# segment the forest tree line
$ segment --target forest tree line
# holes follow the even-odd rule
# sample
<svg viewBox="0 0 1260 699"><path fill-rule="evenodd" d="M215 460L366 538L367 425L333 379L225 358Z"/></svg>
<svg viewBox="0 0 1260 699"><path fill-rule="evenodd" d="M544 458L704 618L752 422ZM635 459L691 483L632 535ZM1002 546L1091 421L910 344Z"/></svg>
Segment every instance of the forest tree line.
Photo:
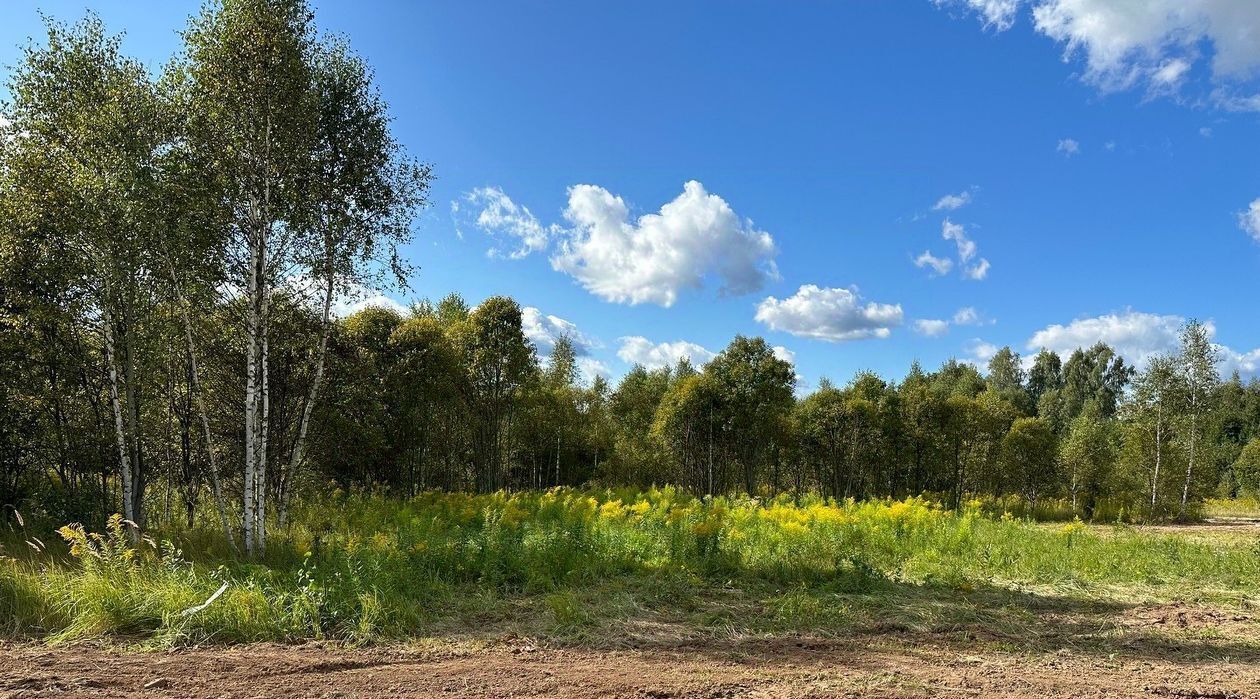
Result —
<svg viewBox="0 0 1260 699"><path fill-rule="evenodd" d="M484 490L565 485L679 485L699 494L817 492L839 499L936 494L949 506L974 496L1019 496L1034 512L1039 502L1056 498L1081 517L1120 516L1157 519L1187 517L1206 496L1260 495L1260 382L1218 376L1216 352L1205 325L1191 320L1182 330L1180 351L1152 358L1138 371L1103 343L1063 356L1043 349L1026 364L1010 347L999 350L983 369L954 359L927 373L916 362L898 383L863 371L841 388L825 379L809 394L797 397L795 368L761 338L739 337L701 368L684 359L669 368L633 367L614 387L601 376L580 381L575 343L563 336L542 362L521 329L519 308L510 298L494 297L471 309L455 294L436 304L422 303L404 314L374 307L345 318L334 341L338 380L329 398L325 438L331 441L323 478L342 487L381 487L404 495L431 488Z"/></svg>
<svg viewBox="0 0 1260 699"><path fill-rule="evenodd" d="M369 68L341 39L320 35L301 0L220 0L189 21L183 50L155 78L92 16L72 26L50 21L45 42L30 45L9 78L10 99L0 113L0 504L57 520L98 520L118 510L138 525L206 517L252 554L265 548L267 527L285 524L295 498L333 488L377 488L400 497L431 489L487 491L587 484L630 485L674 484L700 494L817 491L839 499L936 493L951 505L976 495L1017 495L1031 505L1060 498L1084 518L1119 512L1154 518L1187 516L1206 495L1254 493L1260 488L1260 383L1221 378L1206 327L1193 321L1183 329L1181 350L1134 368L1103 344L1061 357L1044 349L1027 364L1006 347L983 368L952 360L930 373L916 364L896 383L863 371L842 388L826 381L800 397L794 368L760 338L739 337L705 366L634 367L614 386L602 377L581 381L575 343L561 336L544 359L525 335L518 303L496 296L472 306L455 295L402 312L374 307L337 319L333 305L356 289L405 280L410 268L399 255L433 174L396 144Z"/></svg>

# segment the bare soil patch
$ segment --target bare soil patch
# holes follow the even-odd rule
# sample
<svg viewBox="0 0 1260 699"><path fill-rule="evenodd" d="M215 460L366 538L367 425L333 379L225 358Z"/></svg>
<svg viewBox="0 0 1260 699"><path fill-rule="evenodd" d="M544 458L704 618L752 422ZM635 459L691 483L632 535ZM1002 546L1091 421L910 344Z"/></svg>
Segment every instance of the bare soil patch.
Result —
<svg viewBox="0 0 1260 699"><path fill-rule="evenodd" d="M679 645L608 649L538 646L527 640L505 638L489 644L442 643L426 648L391 646L357 649L318 644L292 646L268 644L131 653L99 646L0 645L0 697L188 697L192 698L303 697L626 697L630 698L805 697L1142 697L1201 698L1260 697L1260 666L1253 652L1231 655L1228 645L1212 650L1181 648L1176 644L1120 643L1108 650L1067 644L1052 650L999 647L940 634L917 634L889 630L841 638L791 637L719 640ZM1188 625L1216 623L1212 611L1158 607L1125 614L1125 625ZM1222 619L1222 624L1247 626L1250 620Z"/></svg>

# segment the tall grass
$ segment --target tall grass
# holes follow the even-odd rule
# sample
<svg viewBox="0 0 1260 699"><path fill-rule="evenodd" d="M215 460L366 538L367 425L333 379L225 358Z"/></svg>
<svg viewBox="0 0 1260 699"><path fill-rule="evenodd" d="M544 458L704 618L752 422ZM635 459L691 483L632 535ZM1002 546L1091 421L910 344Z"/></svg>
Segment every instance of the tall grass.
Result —
<svg viewBox="0 0 1260 699"><path fill-rule="evenodd" d="M1260 551L1253 540L1221 542L1142 532L1119 524L1101 533L1078 522L1050 525L986 514L979 502L953 513L921 499L835 502L812 497L696 499L666 488L649 490L574 490L482 495L427 493L406 501L339 492L298 506L289 529L276 532L262 561L235 560L212 527L164 532L134 542L125 522L115 517L100 535L72 525L59 530L67 553L15 556L0 562L0 631L59 639L120 635L168 643L333 638L356 641L424 634L437 620L455 615L475 624L488 608L479 602L514 596L542 600L558 627L579 627L590 620L580 596L616 581L681 600L711 589L739 586L775 590L830 590L838 593L883 594L893 585L966 590L985 585L1100 597L1138 594L1158 599L1190 595L1239 600L1260 591ZM815 598L786 596L767 613L805 620L828 615ZM226 584L224 594L203 609L187 614Z"/></svg>

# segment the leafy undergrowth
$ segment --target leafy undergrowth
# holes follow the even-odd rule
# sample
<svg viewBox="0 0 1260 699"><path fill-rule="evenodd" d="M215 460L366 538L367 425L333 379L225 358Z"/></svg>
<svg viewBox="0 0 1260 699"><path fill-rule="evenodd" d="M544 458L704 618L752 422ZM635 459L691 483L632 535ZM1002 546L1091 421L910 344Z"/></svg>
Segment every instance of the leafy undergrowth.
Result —
<svg viewBox="0 0 1260 699"><path fill-rule="evenodd" d="M73 525L59 529L66 555L40 550L0 561L0 633L59 641L103 637L159 646L270 640L336 639L353 643L431 637L475 639L514 634L603 643L664 636L697 637L794 632L837 633L887 628L984 634L996 643L1022 644L1033 633L1070 633L1102 611L1114 616L1133 604L1186 603L1244 610L1260 599L1260 539L1237 537L1222 541L1109 525L1104 532L1078 522L1049 525L983 514L978 503L953 513L919 499L835 503L816 498L698 500L668 489L552 492L480 495L430 493L405 501L340 493L302 506L287 531L273 533L265 557L253 562L237 559L212 527L154 533L134 541L126 523L115 517L99 535Z"/></svg>

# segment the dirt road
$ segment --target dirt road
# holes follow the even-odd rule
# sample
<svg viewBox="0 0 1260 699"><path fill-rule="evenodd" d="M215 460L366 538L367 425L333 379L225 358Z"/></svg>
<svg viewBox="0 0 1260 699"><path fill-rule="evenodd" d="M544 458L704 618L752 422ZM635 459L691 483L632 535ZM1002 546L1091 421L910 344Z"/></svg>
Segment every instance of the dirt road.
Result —
<svg viewBox="0 0 1260 699"><path fill-rule="evenodd" d="M1251 659L1207 658L1179 659L1173 654L1136 651L1112 657L1066 649L1033 652L983 650L972 653L954 643L879 634L840 640L802 638L722 641L669 648L602 650L564 648L546 649L510 640L482 647L348 649L321 645L290 646L258 645L144 653L111 651L93 647L52 648L36 645L0 645L0 697L394 697L824 697L1155 697L1192 698L1260 697L1260 667Z"/></svg>

